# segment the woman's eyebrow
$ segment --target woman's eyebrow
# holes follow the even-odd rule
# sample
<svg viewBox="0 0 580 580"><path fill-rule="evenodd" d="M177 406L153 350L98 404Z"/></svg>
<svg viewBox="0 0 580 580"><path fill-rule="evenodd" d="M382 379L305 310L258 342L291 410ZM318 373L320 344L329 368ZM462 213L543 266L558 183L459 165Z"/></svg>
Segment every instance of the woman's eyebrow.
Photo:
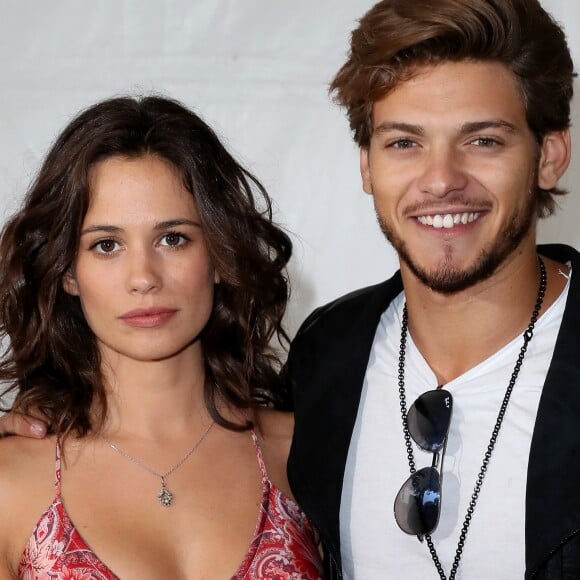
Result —
<svg viewBox="0 0 580 580"><path fill-rule="evenodd" d="M157 223L155 226L155 229L160 230L179 226L184 225L188 225L196 227L201 227L201 224L197 221L189 219L173 219Z"/></svg>
<svg viewBox="0 0 580 580"><path fill-rule="evenodd" d="M81 236L90 233L98 232L117 233L121 232L123 229L120 227L112 225L100 224L96 224L87 227L81 231Z"/></svg>
<svg viewBox="0 0 580 580"><path fill-rule="evenodd" d="M201 228L201 224L195 220L185 219L171 219L156 223L154 226L155 231L185 225ZM109 224L95 224L87 227L81 231L81 235L98 232L115 233L119 233L123 231L122 227Z"/></svg>

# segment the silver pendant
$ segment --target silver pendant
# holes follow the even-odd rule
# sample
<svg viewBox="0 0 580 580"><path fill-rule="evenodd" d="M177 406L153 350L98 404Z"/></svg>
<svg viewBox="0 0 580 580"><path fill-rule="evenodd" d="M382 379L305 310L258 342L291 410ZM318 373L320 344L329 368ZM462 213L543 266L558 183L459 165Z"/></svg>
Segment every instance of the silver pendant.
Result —
<svg viewBox="0 0 580 580"><path fill-rule="evenodd" d="M171 491L166 487L165 480L166 479L162 478L162 487L158 494L157 498L160 504L165 507L170 507L173 502L173 495Z"/></svg>

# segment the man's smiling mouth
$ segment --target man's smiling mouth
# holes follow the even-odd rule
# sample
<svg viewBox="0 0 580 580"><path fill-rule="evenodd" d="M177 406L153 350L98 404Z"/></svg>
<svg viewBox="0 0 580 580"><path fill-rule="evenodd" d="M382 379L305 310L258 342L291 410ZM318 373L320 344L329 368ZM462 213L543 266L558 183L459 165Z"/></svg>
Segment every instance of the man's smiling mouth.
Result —
<svg viewBox="0 0 580 580"><path fill-rule="evenodd" d="M453 213L429 215L416 217L421 224L438 229L443 228L450 229L457 225L465 225L478 219L480 212L465 212L461 213Z"/></svg>

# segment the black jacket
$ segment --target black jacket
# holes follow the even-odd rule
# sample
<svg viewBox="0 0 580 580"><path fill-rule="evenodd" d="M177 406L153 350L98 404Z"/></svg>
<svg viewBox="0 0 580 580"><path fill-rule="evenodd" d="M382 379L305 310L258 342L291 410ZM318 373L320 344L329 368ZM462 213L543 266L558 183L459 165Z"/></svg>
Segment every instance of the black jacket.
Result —
<svg viewBox="0 0 580 580"><path fill-rule="evenodd" d="M294 495L320 533L325 550L325 567L327 578L341 578L339 515L345 464L357 413L370 350L381 315L402 289L401 277L398 273L386 282L354 292L314 311L302 325L291 347L285 372L293 391L296 427L288 464L288 475ZM580 253L564 245L539 246L538 253L562 262L571 261L573 274L563 320L541 397L532 439L527 476L525 532L526 542L526 580L557 580L580 579Z"/></svg>

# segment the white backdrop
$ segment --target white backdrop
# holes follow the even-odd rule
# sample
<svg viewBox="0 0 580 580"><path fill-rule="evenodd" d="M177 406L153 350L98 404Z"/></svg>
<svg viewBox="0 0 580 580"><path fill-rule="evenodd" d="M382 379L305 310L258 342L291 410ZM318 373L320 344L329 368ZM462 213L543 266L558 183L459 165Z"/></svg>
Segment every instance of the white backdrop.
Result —
<svg viewBox="0 0 580 580"><path fill-rule="evenodd" d="M326 94L327 83L343 62L354 23L375 1L371 0L109 0L0 0L0 220L16 207L50 142L76 112L100 99L116 94L158 92L177 98L193 108L214 127L237 158L260 178L275 199L277 220L294 234L295 252L290 269L294 289L288 321L291 332L313 307L355 288L384 279L396 269L396 256L377 229L370 198L362 193L358 172L358 156L342 112L332 105ZM559 215L542 225L540 234L542 241L566 241L580 247L580 231L576 223L580 205L580 192L573 192L563 203ZM580 69L580 3L570 0L544 0L544 5L564 26ZM564 182L572 191L580 176L580 158L577 154ZM580 121L580 105L573 109L577 125Z"/></svg>

